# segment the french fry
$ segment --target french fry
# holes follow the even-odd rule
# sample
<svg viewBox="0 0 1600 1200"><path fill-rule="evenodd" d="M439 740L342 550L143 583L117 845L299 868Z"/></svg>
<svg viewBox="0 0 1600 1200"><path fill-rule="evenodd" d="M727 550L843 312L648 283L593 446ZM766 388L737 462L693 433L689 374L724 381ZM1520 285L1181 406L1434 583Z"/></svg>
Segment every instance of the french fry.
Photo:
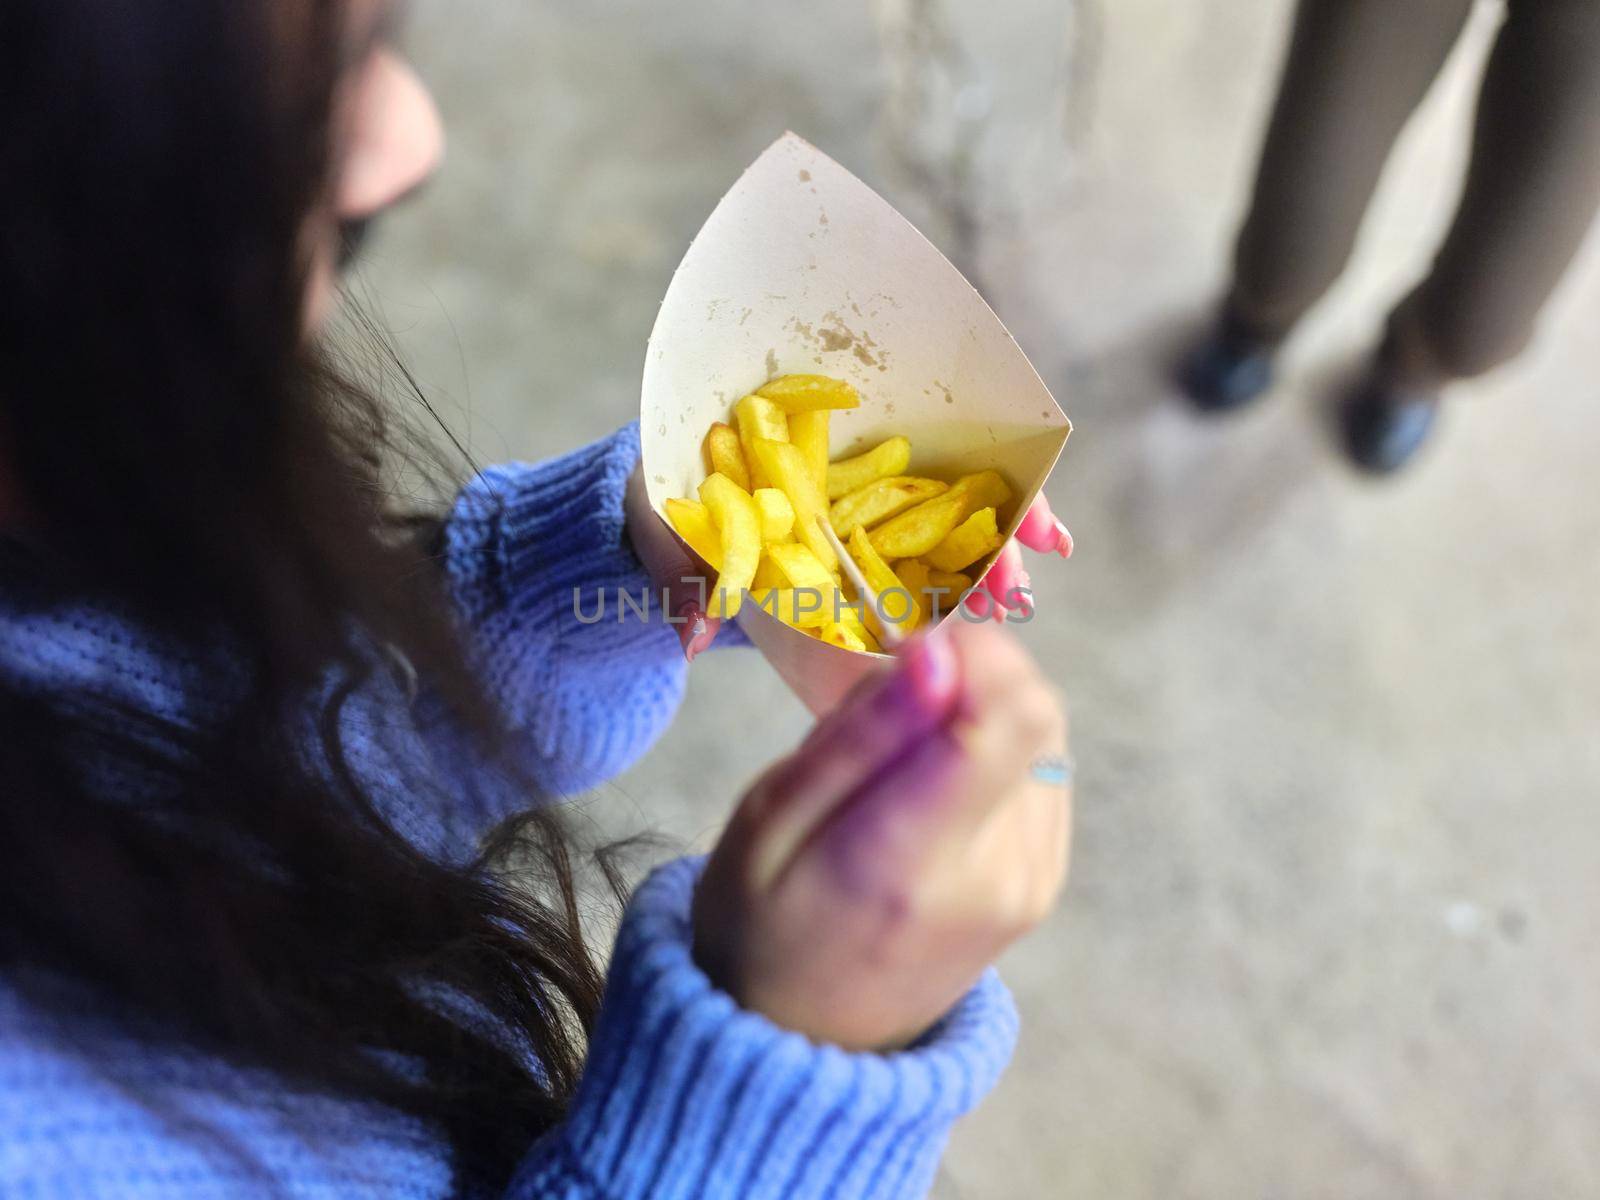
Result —
<svg viewBox="0 0 1600 1200"><path fill-rule="evenodd" d="M782 588L789 583L788 577L764 550L750 589L752 593Z"/></svg>
<svg viewBox="0 0 1600 1200"><path fill-rule="evenodd" d="M777 403L786 413L796 413L821 409L848 409L858 407L861 399L855 388L847 382L822 375L793 374L780 377L769 382L757 390L756 394Z"/></svg>
<svg viewBox="0 0 1600 1200"><path fill-rule="evenodd" d="M784 491L771 487L755 489L753 497L760 515L763 544L786 541L790 538L795 520L794 508Z"/></svg>
<svg viewBox="0 0 1600 1200"><path fill-rule="evenodd" d="M818 628L835 623L832 617L832 606L826 602L826 598L809 589L772 588L764 590L751 589L751 600L765 611L794 627L803 629Z"/></svg>
<svg viewBox="0 0 1600 1200"><path fill-rule="evenodd" d="M926 564L917 559L905 559L894 564L894 570L906 588L912 592L925 612L931 613L938 607L937 598L931 591L930 574Z"/></svg>
<svg viewBox="0 0 1600 1200"><path fill-rule="evenodd" d="M860 455L829 464L827 470L827 495L830 500L837 500L879 479L902 474L909 467L911 452L909 440L901 436L894 436Z"/></svg>
<svg viewBox="0 0 1600 1200"><path fill-rule="evenodd" d="M826 494L829 465L829 428L830 412L824 409L792 413L789 418L789 440L800 449L806 460L819 492Z"/></svg>
<svg viewBox="0 0 1600 1200"><path fill-rule="evenodd" d="M857 609L848 606L842 609L840 624L854 634L858 640L862 642L867 652L881 654L885 652L879 640L865 625Z"/></svg>
<svg viewBox="0 0 1600 1200"><path fill-rule="evenodd" d="M948 490L948 485L941 481L910 476L893 476L872 482L834 502L830 508L830 521L840 538L848 538L858 526L869 528L904 511L912 506Z"/></svg>
<svg viewBox="0 0 1600 1200"><path fill-rule="evenodd" d="M827 598L838 586L834 575L817 557L809 547L797 542L770 545L765 553L784 575L790 587L812 589Z"/></svg>
<svg viewBox="0 0 1600 1200"><path fill-rule="evenodd" d="M841 648L861 653L867 653L866 641L852 628L842 623L830 623L821 628L821 640Z"/></svg>
<svg viewBox="0 0 1600 1200"><path fill-rule="evenodd" d="M925 557L930 567L942 571L954 572L982 558L1000 546L1004 540L997 527L996 512L993 507L985 507L972 514Z"/></svg>
<svg viewBox="0 0 1600 1200"><path fill-rule="evenodd" d="M1002 477L995 470L986 470L960 477L951 487L951 492L967 496L969 500L968 515L979 508L988 507L998 508L1011 499L1012 492Z"/></svg>
<svg viewBox="0 0 1600 1200"><path fill-rule="evenodd" d="M859 652L884 653L883 646L862 620L860 613L854 607L846 606L840 610L839 620L822 625L819 629L821 640Z"/></svg>
<svg viewBox="0 0 1600 1200"><path fill-rule="evenodd" d="M790 443L758 438L753 442L754 462L759 465L758 472L766 474L772 484L787 494L795 513L795 536L810 549L830 573L838 564L837 556L818 527L816 518L826 513L826 503L816 488L800 450Z"/></svg>
<svg viewBox="0 0 1600 1200"><path fill-rule="evenodd" d="M745 491L751 490L750 475L737 431L727 424L717 423L712 425L705 439L705 451L709 472L721 472Z"/></svg>
<svg viewBox="0 0 1600 1200"><path fill-rule="evenodd" d="M973 586L974 580L966 574L957 572L947 572L931 568L927 573L930 587L949 589L949 595L946 599L946 606L961 596Z"/></svg>
<svg viewBox="0 0 1600 1200"><path fill-rule="evenodd" d="M966 517L967 497L952 489L909 509L872 530L869 535L872 545L884 559L914 558L927 554L942 542Z"/></svg>
<svg viewBox="0 0 1600 1200"><path fill-rule="evenodd" d="M694 551L715 570L721 571L722 555L720 535L709 511L705 505L697 501L670 498L665 501L666 514L673 526Z"/></svg>
<svg viewBox="0 0 1600 1200"><path fill-rule="evenodd" d="M926 617L922 602L873 548L864 529L858 527L849 538L848 549L867 582L878 595L881 615L869 604L865 605L864 620L870 630L881 636L880 627L883 620L891 621L903 632L908 633L925 622Z"/></svg>
<svg viewBox="0 0 1600 1200"><path fill-rule="evenodd" d="M1011 496L1010 488L996 471L988 470L961 477L946 491L905 511L870 532L873 547L888 560L926 556L977 509L1004 504Z"/></svg>
<svg viewBox="0 0 1600 1200"><path fill-rule="evenodd" d="M768 547L767 553L786 575L791 586L802 594L821 598L823 611L827 623L822 626L824 640L829 640L828 629L841 625L871 652L882 652L877 641L866 628L854 607L845 601L837 578L807 546L796 542L779 544ZM811 602L808 598L805 602L808 609ZM842 644L837 638L833 644Z"/></svg>
<svg viewBox="0 0 1600 1200"><path fill-rule="evenodd" d="M773 401L752 393L739 401L735 408L738 434L750 475L750 483L753 488L772 486L772 482L764 473L753 451L753 444L758 438L787 443L790 438L787 419L783 411Z"/></svg>
<svg viewBox="0 0 1600 1200"><path fill-rule="evenodd" d="M758 566L761 553L760 516L750 495L721 473L713 473L699 487L699 496L717 526L720 535L722 564L708 604L707 615L714 618L732 618L737 614Z"/></svg>

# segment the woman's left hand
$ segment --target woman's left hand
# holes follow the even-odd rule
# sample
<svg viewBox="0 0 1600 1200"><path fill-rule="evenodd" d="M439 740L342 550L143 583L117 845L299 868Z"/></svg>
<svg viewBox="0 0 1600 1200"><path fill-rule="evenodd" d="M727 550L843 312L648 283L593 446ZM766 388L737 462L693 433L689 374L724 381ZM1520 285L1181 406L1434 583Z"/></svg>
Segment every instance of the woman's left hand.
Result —
<svg viewBox="0 0 1600 1200"><path fill-rule="evenodd" d="M702 601L717 573L684 545L650 506L641 469L636 469L627 484L624 505L626 527L631 543L657 590L666 597L665 612L675 624L687 660L691 661L713 643L722 622L705 614ZM1070 558L1074 542L1068 529L1052 512L1043 494L1037 496L1019 527L1015 541L1009 543L965 602L970 611L1003 620L1007 611L1032 613L1030 581L1017 543L1039 552Z"/></svg>
<svg viewBox="0 0 1600 1200"><path fill-rule="evenodd" d="M722 621L707 616L702 603L718 573L685 546L650 505L641 469L637 467L628 480L623 501L627 536L652 581L655 592L662 600L666 617L673 622L689 662L713 642Z"/></svg>

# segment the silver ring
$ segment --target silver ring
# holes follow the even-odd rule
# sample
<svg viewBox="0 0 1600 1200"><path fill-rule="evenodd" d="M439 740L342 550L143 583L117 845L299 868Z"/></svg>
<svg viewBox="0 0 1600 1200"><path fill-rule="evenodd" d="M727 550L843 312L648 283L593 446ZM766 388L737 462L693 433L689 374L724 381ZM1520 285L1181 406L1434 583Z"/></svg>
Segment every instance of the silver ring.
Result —
<svg viewBox="0 0 1600 1200"><path fill-rule="evenodd" d="M1075 763L1071 757L1051 755L1038 758L1031 764L1030 773L1035 780L1045 785L1066 788L1072 785L1075 772Z"/></svg>

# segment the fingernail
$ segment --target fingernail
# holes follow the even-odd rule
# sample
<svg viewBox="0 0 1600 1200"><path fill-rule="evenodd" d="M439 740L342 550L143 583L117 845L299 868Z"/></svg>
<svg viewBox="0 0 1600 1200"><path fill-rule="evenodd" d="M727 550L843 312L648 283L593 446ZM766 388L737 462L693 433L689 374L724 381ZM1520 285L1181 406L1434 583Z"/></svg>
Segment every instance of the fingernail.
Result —
<svg viewBox="0 0 1600 1200"><path fill-rule="evenodd" d="M697 617L690 627L691 633L684 646L685 660L691 664L701 652L708 648L712 641L712 637L707 620L703 617Z"/></svg>
<svg viewBox="0 0 1600 1200"><path fill-rule="evenodd" d="M676 626L686 661L692 663L697 655L707 647L710 641L708 624L706 614L697 601L689 600L679 607L676 614L682 622Z"/></svg>
<svg viewBox="0 0 1600 1200"><path fill-rule="evenodd" d="M1071 557L1074 546L1073 536L1064 524L1058 518L1055 522L1055 529L1057 536L1057 553L1064 559Z"/></svg>
<svg viewBox="0 0 1600 1200"><path fill-rule="evenodd" d="M1032 590L1031 577L1028 571L1024 569L1018 575L1011 594L1016 600L1016 609L1025 616L1031 617L1033 613Z"/></svg>
<svg viewBox="0 0 1600 1200"><path fill-rule="evenodd" d="M956 665L953 651L945 638L929 636L918 642L907 669L915 686L918 699L930 705L939 703L947 697L956 679Z"/></svg>

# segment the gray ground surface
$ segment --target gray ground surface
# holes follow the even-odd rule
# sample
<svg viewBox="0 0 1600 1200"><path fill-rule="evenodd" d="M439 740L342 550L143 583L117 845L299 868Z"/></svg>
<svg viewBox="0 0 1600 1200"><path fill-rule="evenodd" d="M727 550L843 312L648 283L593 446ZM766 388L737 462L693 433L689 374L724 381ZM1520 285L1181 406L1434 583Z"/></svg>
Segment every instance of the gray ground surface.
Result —
<svg viewBox="0 0 1600 1200"><path fill-rule="evenodd" d="M672 267L723 188L785 126L801 132L878 187L973 274L1078 425L1049 493L1079 538L1077 558L1033 572L1044 615L1022 634L1073 698L1080 777L1074 878L1061 913L1004 962L1027 1022L1018 1060L993 1098L957 1131L938 1194L973 1199L1026 1197L1589 1197L1600 1189L1600 620L1598 244L1568 279L1539 346L1516 366L1461 393L1435 454L1394 485L1355 479L1330 453L1320 406L1427 256L1453 198L1472 83L1494 16L1484 12L1394 159L1352 269L1295 343L1279 395L1238 419L1205 424L1181 410L1163 379L1164 360L1219 283L1289 10L1285 1L958 4L619 0L417 0L411 42L452 126L449 169L376 243L366 277L430 391L483 458L553 454L633 416L645 339ZM594 804L608 821L705 841L752 772L804 730L806 715L753 654L724 653L696 666L685 715L673 736ZM928 37L927 13L946 13L951 45ZM725 712L746 714L747 736L725 737Z"/></svg>

